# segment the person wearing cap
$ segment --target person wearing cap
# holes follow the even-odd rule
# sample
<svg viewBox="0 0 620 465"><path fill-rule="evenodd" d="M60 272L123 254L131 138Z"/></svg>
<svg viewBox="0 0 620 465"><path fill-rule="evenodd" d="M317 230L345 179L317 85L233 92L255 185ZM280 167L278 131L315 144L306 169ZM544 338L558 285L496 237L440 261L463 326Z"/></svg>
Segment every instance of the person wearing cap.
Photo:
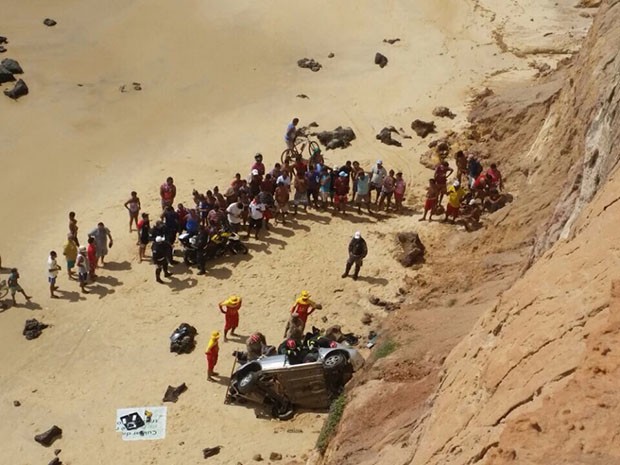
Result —
<svg viewBox="0 0 620 465"><path fill-rule="evenodd" d="M259 171L256 169L251 170L251 176L248 184L250 197L254 197L258 195L260 191L263 178Z"/></svg>
<svg viewBox="0 0 620 465"><path fill-rule="evenodd" d="M165 241L165 236L157 236L152 246L152 255L153 261L156 266L156 270L155 273L157 282L161 284L165 283L161 278L162 269L164 272L164 276L167 277L173 276L168 270L169 249L172 247Z"/></svg>
<svg viewBox="0 0 620 465"><path fill-rule="evenodd" d="M87 256L87 246L81 246L78 248L78 252L75 263L78 273L78 279L79 283L82 293L88 293L85 287L87 283L89 266Z"/></svg>
<svg viewBox="0 0 620 465"><path fill-rule="evenodd" d="M138 223L137 227L138 231L139 260L140 263L144 260L146 247L150 240L150 223L149 214L145 212L141 214L141 219Z"/></svg>
<svg viewBox="0 0 620 465"><path fill-rule="evenodd" d="M256 153L254 157L255 161L251 168L252 171L255 170L262 176L264 176L266 171L265 165L264 165L263 161L263 157L261 153Z"/></svg>
<svg viewBox="0 0 620 465"><path fill-rule="evenodd" d="M69 279L74 279L73 269L75 266L75 262L77 258L78 251L78 247L75 241L72 233L67 233L67 240L63 248L63 254L66 260L67 272Z"/></svg>
<svg viewBox="0 0 620 465"><path fill-rule="evenodd" d="M50 294L50 298L58 298L55 292L58 288L56 285L56 281L58 276L58 272L62 269L57 263L57 253L52 250L49 255L47 261L48 275L48 279Z"/></svg>
<svg viewBox="0 0 620 465"><path fill-rule="evenodd" d="M346 214L346 207L348 200L349 185L348 178L348 174L344 171L340 171L335 181L334 186L335 195L334 200L335 207L343 214Z"/></svg>
<svg viewBox="0 0 620 465"><path fill-rule="evenodd" d="M352 266L355 264L355 268L353 276L354 281L358 279L360 269L363 264L363 259L367 256L368 250L366 242L362 237L361 232L357 231L351 240L348 247L349 256L346 263L345 271L342 276L342 278L347 277Z"/></svg>
<svg viewBox="0 0 620 465"><path fill-rule="evenodd" d="M227 340L227 334L229 330L231 335L236 335L235 331L239 323L239 311L242 304L242 300L239 296L233 295L218 304L221 313L225 314L224 339L225 343Z"/></svg>
<svg viewBox="0 0 620 465"><path fill-rule="evenodd" d="M207 346L205 350L205 354L207 363L208 377L207 379L210 381L215 381L213 377L219 375L214 370L218 360L219 350L219 340L220 334L218 331L214 331L211 333L211 337Z"/></svg>
<svg viewBox="0 0 620 465"><path fill-rule="evenodd" d="M465 191L458 180L455 180L447 191L448 202L446 208L444 222L448 221L448 217L452 217L452 223L454 223L459 214L460 208L461 203L466 194Z"/></svg>
<svg viewBox="0 0 620 465"><path fill-rule="evenodd" d="M297 315L303 324L302 328L302 334L308 317L308 316L318 309L322 309L321 305L316 303L310 299L310 295L308 291L303 290L300 294L291 308L290 314L297 314Z"/></svg>
<svg viewBox="0 0 620 465"><path fill-rule="evenodd" d="M299 122L299 119L295 117L287 126L284 138L287 148L292 150L294 147L295 140L297 136L297 126Z"/></svg>
<svg viewBox="0 0 620 465"><path fill-rule="evenodd" d="M383 162L379 159L373 167L372 167L370 175L370 191L371 193L374 189L377 193L375 204L379 202L379 201L384 179L388 175L387 171L383 166Z"/></svg>
<svg viewBox="0 0 620 465"><path fill-rule="evenodd" d="M255 234L255 239L259 239L259 233L262 228L263 224L263 219L266 208L265 204L261 203L257 197L252 200L249 206L249 221L248 232L247 237L249 238L253 230Z"/></svg>

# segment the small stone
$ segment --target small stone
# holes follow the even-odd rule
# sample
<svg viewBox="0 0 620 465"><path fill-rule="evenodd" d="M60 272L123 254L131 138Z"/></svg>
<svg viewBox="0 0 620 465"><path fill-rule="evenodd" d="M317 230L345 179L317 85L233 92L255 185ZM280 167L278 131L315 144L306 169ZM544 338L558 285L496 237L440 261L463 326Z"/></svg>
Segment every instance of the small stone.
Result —
<svg viewBox="0 0 620 465"><path fill-rule="evenodd" d="M282 454L275 452L271 452L269 458L272 461L277 461L282 460L283 457Z"/></svg>
<svg viewBox="0 0 620 465"><path fill-rule="evenodd" d="M58 23L54 20L49 18L46 18L43 22L43 24L49 27L52 27L56 25Z"/></svg>
<svg viewBox="0 0 620 465"><path fill-rule="evenodd" d="M256 454L253 456L253 460L258 462L263 461L263 456L262 458L261 454Z"/></svg>
<svg viewBox="0 0 620 465"><path fill-rule="evenodd" d="M48 430L42 433L35 436L34 439L37 442L46 447L49 447L54 441L62 436L62 429L55 425Z"/></svg>
<svg viewBox="0 0 620 465"><path fill-rule="evenodd" d="M314 60L315 59L304 58L299 60L298 59L297 63L299 67L304 68L310 69L314 72L315 72L319 71L322 67L322 65Z"/></svg>
<svg viewBox="0 0 620 465"><path fill-rule="evenodd" d="M8 41L7 37L3 36L0 36L0 44L7 44L8 42Z"/></svg>
<svg viewBox="0 0 620 465"><path fill-rule="evenodd" d="M333 52L331 52L328 54L328 58L332 58L336 56L335 55Z"/></svg>
<svg viewBox="0 0 620 465"><path fill-rule="evenodd" d="M7 51L7 49L3 46L0 45L0 53L3 53Z"/></svg>
<svg viewBox="0 0 620 465"><path fill-rule="evenodd" d="M57 456L61 453L62 450L60 449L55 449L54 451L54 455Z"/></svg>
<svg viewBox="0 0 620 465"><path fill-rule="evenodd" d="M294 428L290 429L287 429L286 433L303 433L303 430L301 429Z"/></svg>
<svg viewBox="0 0 620 465"><path fill-rule="evenodd" d="M323 323L327 323L328 319L326 316L323 316L322 315L321 320Z"/></svg>
<svg viewBox="0 0 620 465"><path fill-rule="evenodd" d="M378 65L382 68L383 68L388 64L388 60L385 56L378 52L377 52L375 56L374 63Z"/></svg>
<svg viewBox="0 0 620 465"><path fill-rule="evenodd" d="M370 325L372 322L372 315L368 313L364 313L364 314L361 319L362 324L366 325Z"/></svg>
<svg viewBox="0 0 620 465"><path fill-rule="evenodd" d="M396 38L392 39L383 39L383 42L391 45L401 40L400 38Z"/></svg>
<svg viewBox="0 0 620 465"><path fill-rule="evenodd" d="M57 457L53 458L48 464L49 465L62 465L62 464L61 460Z"/></svg>
<svg viewBox="0 0 620 465"><path fill-rule="evenodd" d="M305 94L299 94L295 97L305 99L310 99L308 98L310 97Z"/></svg>
<svg viewBox="0 0 620 465"><path fill-rule="evenodd" d="M25 82L20 78L15 84L13 88L9 90L4 90L4 94L10 98L16 100L21 97L28 94L29 90ZM43 325L46 327L48 325Z"/></svg>
<svg viewBox="0 0 620 465"><path fill-rule="evenodd" d="M20 401L16 400L14 401L13 402L14 407L18 407L22 405L21 404Z"/></svg>
<svg viewBox="0 0 620 465"><path fill-rule="evenodd" d="M184 441L182 441L178 443L179 446L183 446L185 444Z"/></svg>
<svg viewBox="0 0 620 465"><path fill-rule="evenodd" d="M222 447L223 446L215 446L215 447L203 449L203 455L204 459L206 459L219 454Z"/></svg>
<svg viewBox="0 0 620 465"><path fill-rule="evenodd" d="M432 113L434 116L441 117L446 117L451 119L455 119L456 115L450 111L450 109L444 106L439 106L434 108Z"/></svg>
<svg viewBox="0 0 620 465"><path fill-rule="evenodd" d="M426 138L430 133L436 133L436 127L434 121L428 122L423 121L416 118L411 124L411 128L418 136L422 138Z"/></svg>

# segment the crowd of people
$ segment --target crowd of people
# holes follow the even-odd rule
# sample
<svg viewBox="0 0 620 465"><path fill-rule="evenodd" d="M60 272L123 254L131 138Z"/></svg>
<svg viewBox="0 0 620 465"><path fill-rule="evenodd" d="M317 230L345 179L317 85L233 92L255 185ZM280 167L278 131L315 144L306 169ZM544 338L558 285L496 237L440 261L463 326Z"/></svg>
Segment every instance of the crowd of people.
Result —
<svg viewBox="0 0 620 465"><path fill-rule="evenodd" d="M493 212L504 206L507 200L502 175L496 164L492 162L486 171L476 155L471 153L467 155L462 151L458 151L455 156L456 174L448 161L443 161L436 165L433 178L429 179L427 188L423 214L419 221L427 220L432 221L433 215L444 215L443 221L461 222L469 232L479 226L481 214L485 211ZM447 200L445 207L441 204L445 196ZM453 179L449 183L448 180L453 175Z"/></svg>

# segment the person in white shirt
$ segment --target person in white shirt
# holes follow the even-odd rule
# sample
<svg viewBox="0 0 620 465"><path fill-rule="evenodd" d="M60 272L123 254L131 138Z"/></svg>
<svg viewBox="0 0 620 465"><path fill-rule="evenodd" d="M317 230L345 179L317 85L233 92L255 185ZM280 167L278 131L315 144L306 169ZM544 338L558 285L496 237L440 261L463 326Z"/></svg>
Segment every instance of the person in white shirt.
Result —
<svg viewBox="0 0 620 465"><path fill-rule="evenodd" d="M279 185L281 182L287 188L290 193L291 179L291 178L288 172L284 171L277 179L276 181L276 185Z"/></svg>
<svg viewBox="0 0 620 465"><path fill-rule="evenodd" d="M377 191L376 204L379 200L380 196L383 185L384 179L388 176L387 170L383 167L382 160L377 160L376 165L372 168L371 172L370 181L370 196L373 190Z"/></svg>
<svg viewBox="0 0 620 465"><path fill-rule="evenodd" d="M249 209L249 217L248 238L251 234L252 230L256 231L255 232L255 238L258 239L258 234L262 227L263 217L263 213L266 207L255 198L250 204Z"/></svg>
<svg viewBox="0 0 620 465"><path fill-rule="evenodd" d="M227 214L227 218L230 225L233 231L237 233L239 231L242 220L242 215L244 207L242 202L236 202L229 205L226 210Z"/></svg>
<svg viewBox="0 0 620 465"><path fill-rule="evenodd" d="M58 288L56 284L58 273L62 268L57 264L57 255L55 251L51 251L48 258L47 262L48 274L48 278L50 293L50 298L58 298L55 292Z"/></svg>

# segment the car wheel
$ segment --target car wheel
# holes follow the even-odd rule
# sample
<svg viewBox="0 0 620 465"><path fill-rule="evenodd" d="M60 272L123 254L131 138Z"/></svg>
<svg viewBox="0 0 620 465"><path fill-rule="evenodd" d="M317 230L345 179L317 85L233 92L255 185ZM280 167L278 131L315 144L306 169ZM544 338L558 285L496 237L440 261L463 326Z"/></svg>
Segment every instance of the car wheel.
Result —
<svg viewBox="0 0 620 465"><path fill-rule="evenodd" d="M252 371L247 373L237 381L237 387L238 391L242 394L246 394L252 391L256 385L260 376L260 371Z"/></svg>
<svg viewBox="0 0 620 465"><path fill-rule="evenodd" d="M328 370L337 370L344 367L346 365L347 359L342 353L337 352L335 353L331 353L326 356L323 362L324 368Z"/></svg>
<svg viewBox="0 0 620 465"><path fill-rule="evenodd" d="M288 421L294 417L294 406L289 402L285 402L287 403L280 404L273 407L272 412L272 416L282 421Z"/></svg>

